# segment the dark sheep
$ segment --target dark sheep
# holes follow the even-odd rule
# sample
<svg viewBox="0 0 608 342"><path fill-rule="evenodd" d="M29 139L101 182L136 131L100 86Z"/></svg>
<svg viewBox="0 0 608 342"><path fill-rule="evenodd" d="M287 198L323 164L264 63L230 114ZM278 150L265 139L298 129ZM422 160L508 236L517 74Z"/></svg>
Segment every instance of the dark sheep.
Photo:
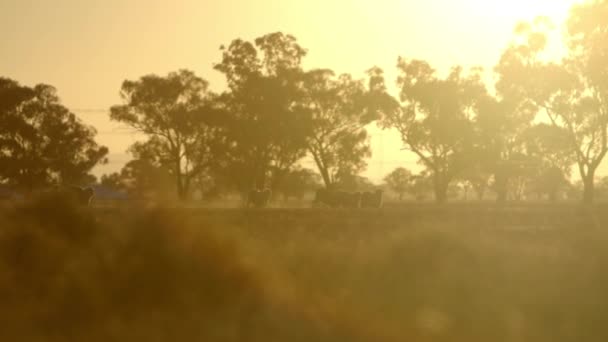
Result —
<svg viewBox="0 0 608 342"><path fill-rule="evenodd" d="M355 209L361 207L361 202L362 194L359 192L354 192L338 191L337 194L339 202L341 207L347 208L351 208Z"/></svg>
<svg viewBox="0 0 608 342"><path fill-rule="evenodd" d="M337 206L337 202L335 200L335 196L333 196L333 192L327 189L324 188L316 190L315 198L313 202L313 206L324 206L335 207Z"/></svg>
<svg viewBox="0 0 608 342"><path fill-rule="evenodd" d="M381 208L383 204L383 191L381 190L377 190L374 192L365 192L362 194L361 203L361 207L364 208Z"/></svg>
<svg viewBox="0 0 608 342"><path fill-rule="evenodd" d="M94 197L95 193L94 189L90 187L82 188L78 186L71 186L67 189L69 195L79 204L83 206L90 206Z"/></svg>
<svg viewBox="0 0 608 342"><path fill-rule="evenodd" d="M253 189L248 193L247 207L263 208L267 206L270 201L271 195L271 190L267 189L261 190Z"/></svg>
<svg viewBox="0 0 608 342"><path fill-rule="evenodd" d="M332 190L324 189L319 189L316 194L315 201L314 199L313 205L318 206L326 206L334 208L342 207L343 208L359 208L361 205L361 193L357 192L336 191Z"/></svg>

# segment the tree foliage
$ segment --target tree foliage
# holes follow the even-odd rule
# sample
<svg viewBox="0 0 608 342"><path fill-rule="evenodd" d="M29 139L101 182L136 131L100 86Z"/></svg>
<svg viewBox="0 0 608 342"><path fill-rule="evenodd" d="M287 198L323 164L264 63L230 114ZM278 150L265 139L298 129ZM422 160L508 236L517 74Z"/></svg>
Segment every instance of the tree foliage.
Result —
<svg viewBox="0 0 608 342"><path fill-rule="evenodd" d="M410 190L413 180L413 176L411 172L407 169L402 167L398 167L386 176L385 176L384 180L388 187L398 195L400 201L402 200L404 195Z"/></svg>
<svg viewBox="0 0 608 342"><path fill-rule="evenodd" d="M215 65L215 69L224 74L229 88L220 98L221 105L226 114L219 124L222 128L223 140L222 173L230 178L240 192L245 193L254 187L262 188L268 186L273 182L272 178L279 178L294 166L305 154L306 140L309 124L307 112L301 105L302 91L300 85L302 76L301 61L306 53L293 36L278 32L259 37L252 42L236 39L227 47L222 47L222 61Z"/></svg>
<svg viewBox="0 0 608 342"><path fill-rule="evenodd" d="M341 174L356 174L360 172L366 167L365 158L371 155L367 132L364 127L373 119L367 103L368 95L362 80L354 80L351 75L345 74L335 77L333 71L325 69L317 69L307 72L304 78L305 99L303 101L311 116L311 126L306 145L308 151L313 158L326 187L330 187L341 180L338 179Z"/></svg>
<svg viewBox="0 0 608 342"><path fill-rule="evenodd" d="M512 92L518 93L543 110L547 117L554 126L562 128L567 132L570 148L575 155L577 167L584 186L583 202L590 203L594 199L594 180L597 169L608 152L608 64L605 59L608 54L608 22L602 19L601 13L606 13L608 9L608 1L590 1L573 6L571 11L564 39L568 49L565 57L558 61L547 60L544 55L547 45L547 32L549 28L545 20L538 19L532 23L521 24L516 32L518 40L505 51L502 58L503 65L499 70L502 80L502 87Z"/></svg>
<svg viewBox="0 0 608 342"><path fill-rule="evenodd" d="M466 75L460 67L454 67L445 79L439 78L433 68L424 61L400 58L398 65L400 74L397 82L400 88L400 98L392 106L383 109L382 127L397 129L407 149L416 154L421 162L432 174L436 201L441 202L447 201L447 192L449 184L467 165L468 151L473 145L473 120L476 114L479 102L486 92L478 69Z"/></svg>
<svg viewBox="0 0 608 342"><path fill-rule="evenodd" d="M88 174L94 166L106 162L107 148L98 145L94 139L96 134L95 129L84 124L61 103L56 91L52 86L41 84L31 88L22 86L10 79L0 78L0 182L4 182L28 192L53 184L63 183L80 184L89 179Z"/></svg>
<svg viewBox="0 0 608 342"><path fill-rule="evenodd" d="M572 165L576 165L585 203L593 202L596 172L608 152L608 6L607 0L591 0L572 6L563 38L566 48L563 57L551 59L548 36L553 27L545 17L517 25L513 42L506 48L494 70L497 81L492 89L486 89L480 68L465 70L458 65L442 76L426 61L399 57L397 65L397 97L387 89L383 71L376 66L367 71L367 80L327 69L304 70L303 61L308 53L293 36L278 32L267 34L251 41L236 39L221 48L221 60L213 67L225 77L227 87L221 95L210 92L208 82L186 69L160 76L153 74L122 82L121 90L122 104L111 107L110 118L144 134L146 139L133 144L128 151L135 157L120 172L102 177L103 184L138 194L157 193L166 196L168 182L179 199L186 199L195 192L236 191L243 195L254 189L268 188L296 198L316 185L312 170L301 169L302 158L311 157L326 188L371 189L375 186L360 174L367 166L366 159L371 156L370 139L366 127L376 121L381 128L397 130L406 149L416 156L425 169L418 177L399 167L384 179L401 199L407 190L420 199L430 190L438 203L446 201L457 180L467 190L473 187L481 200L489 187L495 191L498 201L534 196L555 199L569 187ZM31 190L55 183L91 183L91 168L106 161L107 149L94 142L96 133L62 105L54 88L45 84L29 88L8 79L0 78L0 183Z"/></svg>
<svg viewBox="0 0 608 342"><path fill-rule="evenodd" d="M513 185L518 184L516 180L529 165L523 156L525 154L522 136L531 125L536 115L536 108L520 97L507 92L503 92L499 83L497 87L498 93L497 97L489 95L484 96L480 102L475 122L475 133L476 137L472 169L464 172L470 177L472 171L482 177L475 180L478 193L486 182L485 175L489 173L492 177L492 186L497 195L497 200L501 202L506 201L509 194L514 192Z"/></svg>
<svg viewBox="0 0 608 342"><path fill-rule="evenodd" d="M176 185L176 190L179 198L184 199L189 195L191 181L200 174L208 170L213 159L212 151L216 137L216 129L210 122L216 120L217 112L213 107L213 95L208 89L208 82L187 70L169 73L166 77L154 75L146 75L135 81L124 81L120 93L125 104L111 107L111 119L125 124L146 135L148 139L144 144L150 156L157 160L161 165L170 169ZM142 144L135 148L143 148Z"/></svg>

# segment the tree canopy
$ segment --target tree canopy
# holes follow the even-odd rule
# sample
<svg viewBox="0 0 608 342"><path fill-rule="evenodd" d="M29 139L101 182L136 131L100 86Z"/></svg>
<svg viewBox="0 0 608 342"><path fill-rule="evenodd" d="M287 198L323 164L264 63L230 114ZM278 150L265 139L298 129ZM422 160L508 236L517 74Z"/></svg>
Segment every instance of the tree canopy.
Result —
<svg viewBox="0 0 608 342"><path fill-rule="evenodd" d="M397 129L406 148L417 155L420 161L432 174L435 195L438 202L447 201L447 192L449 184L467 165L467 151L473 146L473 120L476 115L480 101L486 93L485 87L482 82L479 70L473 70L466 75L460 67L455 67L445 79L439 78L433 68L424 61L400 58L398 65L400 74L397 81L400 88L399 102L395 100L393 105L382 109L383 115L380 122L383 127Z"/></svg>
<svg viewBox="0 0 608 342"><path fill-rule="evenodd" d="M175 179L176 188L179 198L184 199L189 195L192 179L209 169L213 160L211 150L216 140L216 128L210 124L215 118L217 112L213 107L213 95L208 89L208 82L187 70L169 73L166 77L154 75L146 75L135 81L124 81L120 92L125 104L111 107L111 119L125 124L146 135L148 140L137 145L137 149L146 149L159 164L168 168Z"/></svg>
<svg viewBox="0 0 608 342"><path fill-rule="evenodd" d="M543 54L547 47L547 32L550 28L544 20L538 19L531 23L523 23L519 25L516 32L518 39L504 52L498 72L501 76L501 87L526 99L541 109L552 124L566 131L570 148L575 155L577 167L584 186L584 202L589 203L593 201L595 173L608 151L608 65L605 60L608 55L608 23L600 18L602 13L606 13L608 6L607 1L590 1L573 6L570 13L564 38L567 48L567 53L561 60L555 61L547 60Z"/></svg>
<svg viewBox="0 0 608 342"><path fill-rule="evenodd" d="M412 184L414 180L414 177L411 172L407 169L402 167L398 167L386 176L385 176L384 180L388 187L398 195L400 201L402 200L405 193L411 191Z"/></svg>
<svg viewBox="0 0 608 342"><path fill-rule="evenodd" d="M563 33L564 56L555 57L548 53L553 26L545 17L516 25L512 42L506 47L492 72L496 82L489 85L481 68L455 66L442 75L427 61L399 56L396 66L395 90L386 86L383 69L372 67L362 77L321 67L306 69L304 63L308 52L294 36L280 32L266 34L252 40L235 39L220 48L220 60L212 67L224 77L227 85L220 93L211 92L209 82L186 69L162 75L151 74L123 82L120 89L121 103L110 108L110 119L128 126L146 137L128 148L133 158L120 172L101 178L104 184L149 194L162 185L163 197L169 181L177 197L184 200L196 193L231 191L244 195L253 189L269 188L296 197L316 186L350 191L375 188L362 174L372 153L369 129L371 124L398 132L403 149L415 156L424 169L418 177L399 167L384 179L401 198L407 190L422 199L430 189L438 203L446 202L456 184L475 189L480 200L490 188L499 202L533 196L557 199L568 188L574 165L582 184L584 203L593 202L596 175L608 152L608 20L608 0L591 0L573 5ZM10 79L0 78L0 182L30 191L53 184L91 182L91 169L105 162L108 150L95 142L96 133L61 103L56 91L51 85L22 86ZM319 175L302 167L305 162L313 163Z"/></svg>
<svg viewBox="0 0 608 342"><path fill-rule="evenodd" d="M223 93L219 99L220 105L225 113L220 123L224 137L223 173L231 178L238 190L244 193L255 187L259 188L268 187L289 170L306 154L306 134L310 125L306 109L300 104L303 94L300 86L302 74L301 62L307 51L299 45L294 37L280 33L273 33L257 38L252 42L236 39L227 47L222 47L222 60L214 67L225 76L229 90Z"/></svg>
<svg viewBox="0 0 608 342"><path fill-rule="evenodd" d="M351 75L345 74L336 77L333 71L326 69L317 69L308 72L304 77L303 87L305 92L304 105L308 110L311 117L311 125L306 144L307 150L313 158L326 187L331 187L340 182L339 175L352 174L359 174L366 166L365 159L371 155L371 151L365 126L373 120L367 102L367 91L362 80L354 80Z"/></svg>
<svg viewBox="0 0 608 342"><path fill-rule="evenodd" d="M81 184L90 179L89 173L93 167L106 162L107 148L99 145L95 142L96 129L82 123L75 115L62 105L56 91L52 86L40 84L32 88L22 86L10 79L0 78L0 151L0 182L7 183L28 192L55 184Z"/></svg>

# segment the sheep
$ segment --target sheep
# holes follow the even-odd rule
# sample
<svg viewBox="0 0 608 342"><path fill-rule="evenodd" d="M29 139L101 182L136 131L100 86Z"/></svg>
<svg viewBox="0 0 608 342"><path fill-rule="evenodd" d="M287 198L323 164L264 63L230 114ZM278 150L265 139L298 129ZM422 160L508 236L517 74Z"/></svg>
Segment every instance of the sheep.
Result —
<svg viewBox="0 0 608 342"><path fill-rule="evenodd" d="M318 206L326 206L334 208L340 207L347 208L359 208L361 203L361 193L357 192L336 191L332 190L324 189L318 189L316 195L313 205Z"/></svg>
<svg viewBox="0 0 608 342"><path fill-rule="evenodd" d="M335 207L337 203L335 202L335 198L330 190L323 188L316 190L315 198L313 202L313 206L324 206Z"/></svg>
<svg viewBox="0 0 608 342"><path fill-rule="evenodd" d="M90 187L82 188L78 186L69 186L67 190L69 195L75 200L75 202L83 206L90 206L94 197L95 193L94 189Z"/></svg>
<svg viewBox="0 0 608 342"><path fill-rule="evenodd" d="M383 190L377 190L374 192L365 192L362 194L361 203L361 207L364 208L381 208L383 204Z"/></svg>
<svg viewBox="0 0 608 342"><path fill-rule="evenodd" d="M361 202L362 194L359 192L354 192L338 191L337 194L339 203L341 207L347 208L351 208L355 209L361 207Z"/></svg>
<svg viewBox="0 0 608 342"><path fill-rule="evenodd" d="M259 190L257 189L253 189L248 193L247 206L248 207L262 208L267 206L270 200L272 194L270 189Z"/></svg>

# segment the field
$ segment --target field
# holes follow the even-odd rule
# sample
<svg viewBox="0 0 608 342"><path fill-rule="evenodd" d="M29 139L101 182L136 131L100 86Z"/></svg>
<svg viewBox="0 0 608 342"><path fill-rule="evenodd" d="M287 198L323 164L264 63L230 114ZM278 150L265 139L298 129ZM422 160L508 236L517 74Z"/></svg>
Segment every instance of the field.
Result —
<svg viewBox="0 0 608 342"><path fill-rule="evenodd" d="M44 199L30 205L3 209L0 219L0 341L542 341L608 341L608 233L604 225L608 216L604 208L585 209L572 205L537 205L502 207L487 204L431 205L395 205L379 210L275 209L260 210L208 209L77 208L58 199Z"/></svg>

